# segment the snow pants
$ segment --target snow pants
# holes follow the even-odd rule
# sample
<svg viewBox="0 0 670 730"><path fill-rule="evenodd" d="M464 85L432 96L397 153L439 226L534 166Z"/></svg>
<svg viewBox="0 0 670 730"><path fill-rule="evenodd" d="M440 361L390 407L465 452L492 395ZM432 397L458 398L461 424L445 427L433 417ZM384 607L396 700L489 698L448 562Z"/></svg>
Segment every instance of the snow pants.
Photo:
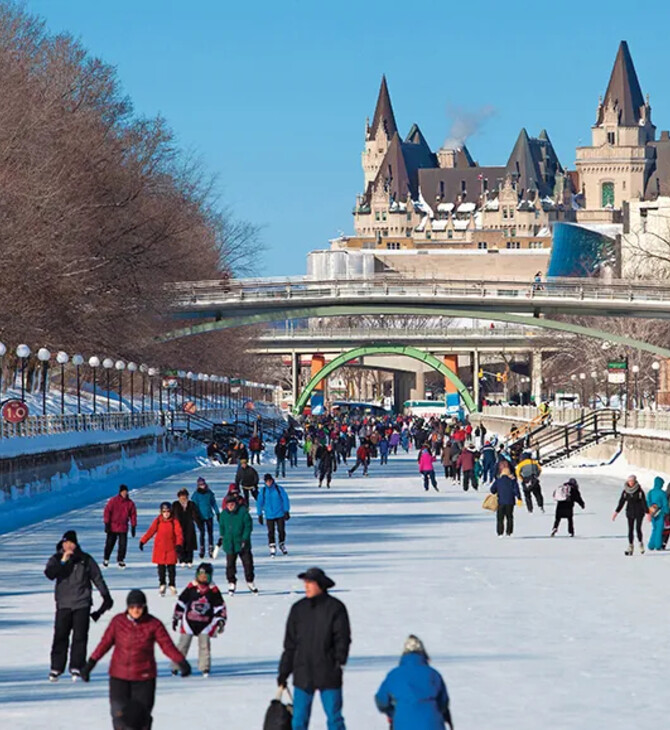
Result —
<svg viewBox="0 0 670 730"><path fill-rule="evenodd" d="M326 480L327 487L330 488L333 473L332 469L326 470L319 469L318 478L318 486L321 487L324 479Z"/></svg>
<svg viewBox="0 0 670 730"><path fill-rule="evenodd" d="M523 490L526 506L529 513L533 513L533 502L532 497L534 496L538 506L542 511L544 507L544 502L542 493L540 483L537 479L532 479L528 481L523 481Z"/></svg>
<svg viewBox="0 0 670 730"><path fill-rule="evenodd" d="M421 473L423 477L423 484L425 491L429 491L429 481L435 490L437 490L437 482L434 470L428 471L422 471Z"/></svg>
<svg viewBox="0 0 670 730"><path fill-rule="evenodd" d="M462 473L462 485L463 491L468 491L470 484L476 491L478 488L477 481L474 474L474 470L464 470Z"/></svg>
<svg viewBox="0 0 670 730"><path fill-rule="evenodd" d="M628 524L628 539L630 544L632 545L634 541L634 533L636 533L638 542L643 543L642 522L644 518L644 514L636 516L627 516Z"/></svg>
<svg viewBox="0 0 670 730"><path fill-rule="evenodd" d="M494 481L496 468L495 462L491 463L484 463L483 465L482 482L486 483Z"/></svg>
<svg viewBox="0 0 670 730"><path fill-rule="evenodd" d="M237 557L239 556L244 570L245 580L248 582L253 582L255 577L254 572L254 568L253 557L250 549L246 547L238 553L226 553L226 578L229 583L237 583L236 570Z"/></svg>
<svg viewBox="0 0 670 730"><path fill-rule="evenodd" d="M141 730L150 730L152 723L151 714L155 700L156 679L133 681L122 680L111 676L109 682L109 697L114 730L128 730L128 728L141 728Z"/></svg>
<svg viewBox="0 0 670 730"><path fill-rule="evenodd" d="M363 465L363 473L365 476L368 472L368 464L367 460L361 459L357 457L355 465L348 471L350 475L357 470L359 466Z"/></svg>
<svg viewBox="0 0 670 730"><path fill-rule="evenodd" d="M241 493L245 503L248 509L250 502L250 496L253 496L254 500L258 500L258 488L256 487L249 488L245 487L242 487Z"/></svg>
<svg viewBox="0 0 670 730"><path fill-rule="evenodd" d="M570 501L564 501L556 503L555 517L553 526L553 530L558 530L561 520L565 518L568 523L568 533L572 536L574 536L574 522L573 518L574 514L574 504Z"/></svg>
<svg viewBox="0 0 670 730"><path fill-rule="evenodd" d="M127 551L127 532L122 532L118 533L114 532L109 532L106 536L104 551L104 560L107 561L109 560L113 551L118 537L118 553L117 558L118 562L124 562Z"/></svg>
<svg viewBox="0 0 670 730"><path fill-rule="evenodd" d="M166 585L166 574L169 581L169 586L176 586L176 565L172 565L159 564L157 567L158 576L160 585Z"/></svg>
<svg viewBox="0 0 670 730"><path fill-rule="evenodd" d="M208 542L210 551L211 552L213 545L213 517L208 519L202 519L200 524L198 527L200 540L200 558L204 557L206 548L205 537L205 533L207 533Z"/></svg>
<svg viewBox="0 0 670 730"><path fill-rule="evenodd" d="M90 606L85 608L73 609L64 608L56 610L51 655L51 670L61 673L65 670L68 652L70 647L70 670L82 668L86 663L87 643L90 620ZM70 646L70 636L72 632L72 640Z"/></svg>
<svg viewBox="0 0 670 730"><path fill-rule="evenodd" d="M285 517L273 519L267 519L268 545L275 545L275 529L277 532L280 544L285 542L286 538L285 523Z"/></svg>
<svg viewBox="0 0 670 730"><path fill-rule="evenodd" d="M324 712L327 718L327 730L346 730L342 710L343 703L342 688L336 689L324 689L319 691ZM294 687L294 696L292 730L308 730L312 705L315 692Z"/></svg>
<svg viewBox="0 0 670 730"><path fill-rule="evenodd" d="M211 668L211 638L205 631L196 637L192 634L180 634L177 644L177 648L186 658L192 641L195 637L198 643L198 667L201 672L209 672ZM176 670L180 667L172 661L171 666L172 670Z"/></svg>
<svg viewBox="0 0 670 730"><path fill-rule="evenodd" d="M285 478L286 476L286 459L284 456L283 458L277 457L277 461L275 473L275 477L280 477L280 470L282 471L281 476Z"/></svg>
<svg viewBox="0 0 670 730"><path fill-rule="evenodd" d="M380 450L380 465L388 464L388 452L381 452Z"/></svg>
<svg viewBox="0 0 670 730"><path fill-rule="evenodd" d="M648 545L648 550L659 550L663 549L663 539L664 517L662 515L658 517L652 518L652 530Z"/></svg>
<svg viewBox="0 0 670 730"><path fill-rule="evenodd" d="M500 537L504 532L509 536L513 534L514 520L514 505L499 505L497 511L497 533Z"/></svg>

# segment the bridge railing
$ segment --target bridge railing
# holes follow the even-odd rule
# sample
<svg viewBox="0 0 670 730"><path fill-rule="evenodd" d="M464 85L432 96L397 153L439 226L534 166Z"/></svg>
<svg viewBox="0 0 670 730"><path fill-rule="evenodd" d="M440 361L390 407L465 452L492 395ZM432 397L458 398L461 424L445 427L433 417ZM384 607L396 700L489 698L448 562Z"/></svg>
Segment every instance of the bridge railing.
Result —
<svg viewBox="0 0 670 730"><path fill-rule="evenodd" d="M381 325L367 328L362 327L350 328L296 327L291 327L284 329L278 328L263 332L258 335L258 339L264 341L273 341L279 339L290 338L313 337L321 340L334 339L342 339L369 338L372 330L377 337L397 337L401 339L414 339L433 338L431 339L497 337L501 339L513 337L550 337L540 329L530 326L526 327L470 328L443 327L425 328L413 328L409 330L403 328L385 327ZM568 333L552 333L550 338L561 337L574 337Z"/></svg>

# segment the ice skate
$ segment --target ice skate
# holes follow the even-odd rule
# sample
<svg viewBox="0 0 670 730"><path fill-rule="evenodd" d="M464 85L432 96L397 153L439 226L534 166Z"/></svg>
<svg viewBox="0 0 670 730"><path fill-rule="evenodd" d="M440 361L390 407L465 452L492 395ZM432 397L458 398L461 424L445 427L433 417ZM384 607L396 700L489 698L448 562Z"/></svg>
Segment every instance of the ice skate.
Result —
<svg viewBox="0 0 670 730"><path fill-rule="evenodd" d="M249 582L247 582L248 587L250 591L254 594L258 594L258 589L253 581Z"/></svg>
<svg viewBox="0 0 670 730"><path fill-rule="evenodd" d="M633 555L634 549L634 548L633 544L630 544L628 548L626 550L624 554L628 556L629 556Z"/></svg>
<svg viewBox="0 0 670 730"><path fill-rule="evenodd" d="M554 528L553 530L552 528L551 535L549 536L553 537L555 536L557 532L557 528Z"/></svg>
<svg viewBox="0 0 670 730"><path fill-rule="evenodd" d="M162 597L164 597L166 592L166 585L162 584L159 587L159 595Z"/></svg>
<svg viewBox="0 0 670 730"><path fill-rule="evenodd" d="M204 558L205 552L204 546L200 549L199 553L199 557L202 559Z"/></svg>
<svg viewBox="0 0 670 730"><path fill-rule="evenodd" d="M283 555L287 555L288 553L287 549L284 543L280 543L279 547Z"/></svg>
<svg viewBox="0 0 670 730"><path fill-rule="evenodd" d="M209 677L209 673L210 672L206 671L202 673L202 675L203 679L207 679Z"/></svg>
<svg viewBox="0 0 670 730"><path fill-rule="evenodd" d="M75 682L81 679L81 674L79 669L71 669L70 672L72 681Z"/></svg>
<svg viewBox="0 0 670 730"><path fill-rule="evenodd" d="M269 546L270 556L274 558L276 554L276 545L274 544L270 544Z"/></svg>
<svg viewBox="0 0 670 730"><path fill-rule="evenodd" d="M118 568L121 569L125 569L126 567L126 563L123 561L119 561L118 564Z"/></svg>
<svg viewBox="0 0 670 730"><path fill-rule="evenodd" d="M210 544L208 553L210 558L214 557L213 556L214 548Z"/></svg>
<svg viewBox="0 0 670 730"><path fill-rule="evenodd" d="M640 548L640 554L644 554L645 552L645 548L643 543L641 541L640 545L639 550Z"/></svg>
<svg viewBox="0 0 670 730"><path fill-rule="evenodd" d="M61 674L61 672L54 670L49 671L48 680L51 682L57 682Z"/></svg>
<svg viewBox="0 0 670 730"><path fill-rule="evenodd" d="M104 559L103 562L103 567L108 567L109 565L109 561L106 559Z"/></svg>
<svg viewBox="0 0 670 730"><path fill-rule="evenodd" d="M176 596L177 594L177 590L175 586L171 584L170 589L171 594Z"/></svg>
<svg viewBox="0 0 670 730"><path fill-rule="evenodd" d="M228 585L228 594L232 597L235 593L236 589L236 583L231 581Z"/></svg>

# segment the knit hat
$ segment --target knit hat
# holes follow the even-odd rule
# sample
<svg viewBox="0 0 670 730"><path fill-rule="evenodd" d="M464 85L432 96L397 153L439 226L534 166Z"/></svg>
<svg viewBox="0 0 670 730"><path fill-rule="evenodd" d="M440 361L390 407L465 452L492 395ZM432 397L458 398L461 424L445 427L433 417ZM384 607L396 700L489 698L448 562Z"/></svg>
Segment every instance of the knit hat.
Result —
<svg viewBox="0 0 670 730"><path fill-rule="evenodd" d="M123 484L122 483L119 487L119 494L120 494L125 491L126 492L130 491L129 490L127 485Z"/></svg>
<svg viewBox="0 0 670 730"><path fill-rule="evenodd" d="M197 482L197 487L199 488L205 486L203 487L207 487L207 485L206 480L202 477L198 477Z"/></svg>
<svg viewBox="0 0 670 730"><path fill-rule="evenodd" d="M73 543L78 544L77 534L75 530L68 530L63 534L62 541L68 541Z"/></svg>
<svg viewBox="0 0 670 730"><path fill-rule="evenodd" d="M272 474L268 473L266 473L263 478L264 483L265 482L269 481L273 481L273 479Z"/></svg>
<svg viewBox="0 0 670 730"><path fill-rule="evenodd" d="M126 603L127 606L141 606L146 607L147 603L146 596L142 590L138 589L133 589L129 591L127 596Z"/></svg>
<svg viewBox="0 0 670 730"><path fill-rule="evenodd" d="M161 513L164 509L169 509L171 513L172 511L172 506L170 502L165 501L160 504L160 509Z"/></svg>
<svg viewBox="0 0 670 730"><path fill-rule="evenodd" d="M414 653L420 654L428 658L428 656L424 646L421 640L417 636L413 635L409 635L405 641L403 648L403 655L407 654Z"/></svg>
<svg viewBox="0 0 670 730"><path fill-rule="evenodd" d="M211 563L203 562L197 567L195 575L197 579L200 572L203 571L208 575L208 582L211 581L213 573L213 567Z"/></svg>
<svg viewBox="0 0 670 730"><path fill-rule="evenodd" d="M664 485L664 481L662 477L658 476L656 476L654 480L654 489L662 489Z"/></svg>

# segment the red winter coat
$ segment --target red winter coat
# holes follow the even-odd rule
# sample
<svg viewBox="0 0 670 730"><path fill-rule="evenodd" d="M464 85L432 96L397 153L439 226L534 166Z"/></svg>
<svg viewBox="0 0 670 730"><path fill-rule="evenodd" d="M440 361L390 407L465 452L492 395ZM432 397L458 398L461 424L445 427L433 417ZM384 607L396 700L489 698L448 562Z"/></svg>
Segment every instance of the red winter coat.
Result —
<svg viewBox="0 0 670 730"><path fill-rule="evenodd" d="M158 643L163 653L170 659L178 664L183 661L184 657L175 646L162 622L146 612L136 622L127 613L120 613L113 617L100 642L90 656L98 662L113 645L114 649L109 668L109 676L126 681L140 681L156 678L157 670L154 654L154 644Z"/></svg>
<svg viewBox="0 0 670 730"><path fill-rule="evenodd" d="M462 469L464 471L473 471L476 458L476 453L470 449L466 449L461 452L458 458L456 463L457 467Z"/></svg>
<svg viewBox="0 0 670 730"><path fill-rule="evenodd" d="M176 565L178 558L176 548L178 546L183 546L183 534L179 521L172 517L166 520L159 516L152 523L150 527L140 541L144 545L155 535L154 545L152 555L152 563L159 565Z"/></svg>
<svg viewBox="0 0 670 730"><path fill-rule="evenodd" d="M129 521L132 527L136 527L137 523L137 516L135 504L130 498L124 498L119 494L107 501L104 511L103 518L104 523L109 525L110 531L116 533L127 533Z"/></svg>
<svg viewBox="0 0 670 730"><path fill-rule="evenodd" d="M369 456L367 447L364 445L360 445L357 450L356 453L357 458L361 460L361 461L365 461L368 457Z"/></svg>

